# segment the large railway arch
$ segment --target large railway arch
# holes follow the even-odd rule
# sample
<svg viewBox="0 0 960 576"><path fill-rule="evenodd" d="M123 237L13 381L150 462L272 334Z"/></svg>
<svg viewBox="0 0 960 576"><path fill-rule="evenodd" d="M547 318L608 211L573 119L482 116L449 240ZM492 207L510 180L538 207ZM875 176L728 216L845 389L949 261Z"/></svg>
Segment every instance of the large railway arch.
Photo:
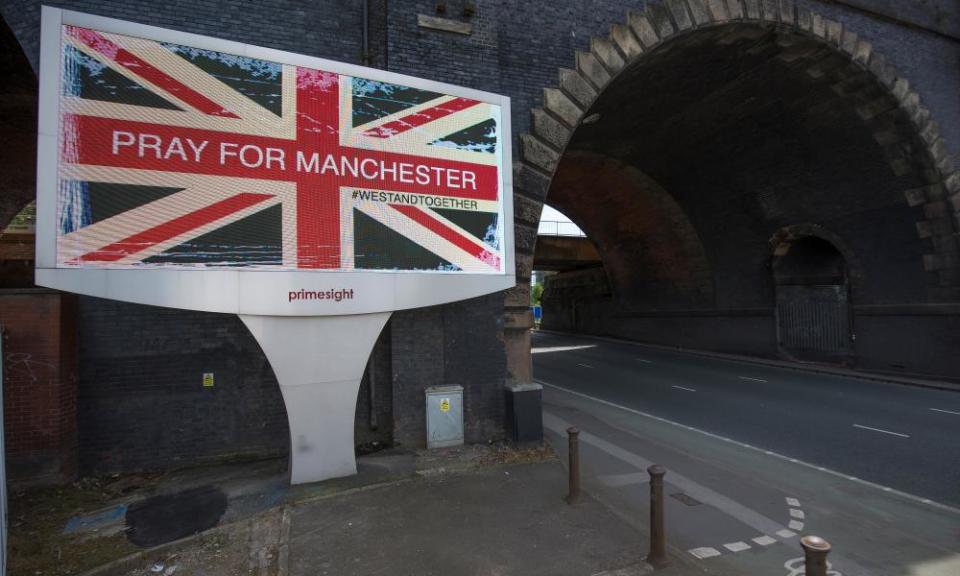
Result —
<svg viewBox="0 0 960 576"><path fill-rule="evenodd" d="M562 273L549 279L544 296L544 327L620 337L672 346L853 365L867 369L958 376L960 365L950 350L958 326L957 305L960 288L956 210L960 183L934 119L906 80L855 30L788 2L653 2L576 55L576 69L560 69L558 85L544 90L544 107L532 110L531 132L520 136L523 154L516 173L518 214L536 214L544 201L561 210L588 234L603 258L603 271ZM520 254L521 276L529 275L533 257ZM519 225L518 238L530 231Z"/></svg>

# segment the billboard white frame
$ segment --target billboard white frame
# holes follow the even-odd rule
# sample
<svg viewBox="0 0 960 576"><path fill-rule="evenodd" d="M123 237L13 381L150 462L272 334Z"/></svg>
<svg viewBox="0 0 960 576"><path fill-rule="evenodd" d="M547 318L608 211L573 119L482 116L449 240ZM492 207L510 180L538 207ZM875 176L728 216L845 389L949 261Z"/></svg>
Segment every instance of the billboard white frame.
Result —
<svg viewBox="0 0 960 576"><path fill-rule="evenodd" d="M176 308L248 315L295 316L353 315L416 308L462 300L507 289L515 285L510 99L505 96L379 70L219 39L59 9L43 7L41 38L39 104L36 251L36 284L66 291L124 301ZM144 269L101 269L90 267L57 267L56 252L57 193L60 127L60 93L62 78L62 28L66 24L95 30L172 43L401 85L484 102L500 106L498 159L501 185L503 257L501 274L425 271L383 271L148 268ZM302 290L316 291L353 290L353 298L337 301L322 299L289 299L288 294Z"/></svg>
<svg viewBox="0 0 960 576"><path fill-rule="evenodd" d="M515 285L510 100L503 96L358 66L48 7L42 9L39 110L36 284L81 294L137 303L185 309L237 314L260 344L275 373L284 399L290 430L290 480L295 484L354 474L354 416L360 383L372 348L392 311L447 303L505 290ZM493 104L500 107L498 158L502 212L502 274L426 271L382 271L225 269L113 268L57 267L57 190L59 165L62 29L65 25L183 45L418 88ZM339 300L290 300L289 293L303 291L353 290L353 298Z"/></svg>

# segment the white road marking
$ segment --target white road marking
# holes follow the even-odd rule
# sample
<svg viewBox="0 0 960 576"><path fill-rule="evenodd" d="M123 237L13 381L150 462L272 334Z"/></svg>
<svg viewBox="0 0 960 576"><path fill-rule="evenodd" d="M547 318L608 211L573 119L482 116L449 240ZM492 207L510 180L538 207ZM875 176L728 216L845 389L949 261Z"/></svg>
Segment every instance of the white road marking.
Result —
<svg viewBox="0 0 960 576"><path fill-rule="evenodd" d="M764 535L759 537L753 538L752 541L759 545L763 546L767 546L773 544L777 540L769 536Z"/></svg>
<svg viewBox="0 0 960 576"><path fill-rule="evenodd" d="M591 345L578 345L566 346L544 347L531 347L531 354L546 353L569 351L596 348L596 343Z"/></svg>
<svg viewBox="0 0 960 576"><path fill-rule="evenodd" d="M786 497L788 498L785 498L787 505L793 507L799 507L800 503L798 499L790 497Z"/></svg>
<svg viewBox="0 0 960 576"><path fill-rule="evenodd" d="M691 392L696 392L696 390L694 389L676 385L673 385L672 388L683 390Z"/></svg>
<svg viewBox="0 0 960 576"><path fill-rule="evenodd" d="M729 550L733 552L738 552L750 549L750 545L749 545L741 541L722 545Z"/></svg>
<svg viewBox="0 0 960 576"><path fill-rule="evenodd" d="M944 413L960 416L960 412L959 412L948 410L934 408L930 408L931 411L939 412Z"/></svg>
<svg viewBox="0 0 960 576"><path fill-rule="evenodd" d="M750 448L744 443L732 440L725 440L730 443L759 452L812 469L818 470L836 477L845 478L859 484L886 491L905 499L926 504L941 510L960 515L960 509L911 494L883 486L869 481L851 477L836 471L785 456L775 452L765 451L757 447ZM716 439L721 439L721 437L710 432L645 412L627 407L583 393L549 383L539 379L534 379L534 381L544 386L605 405L660 422L682 428Z"/></svg>
<svg viewBox="0 0 960 576"><path fill-rule="evenodd" d="M651 364L654 363L650 360L642 358L635 358L635 360L644 363Z"/></svg>
<svg viewBox="0 0 960 576"><path fill-rule="evenodd" d="M714 548L708 547L702 547L689 550L688 552L695 557L700 559L704 559L719 556L722 554Z"/></svg>
<svg viewBox="0 0 960 576"><path fill-rule="evenodd" d="M897 432L893 432L881 429L865 426L857 424L853 424L853 427L883 433L896 436L905 438L909 438L911 436Z"/></svg>
<svg viewBox="0 0 960 576"><path fill-rule="evenodd" d="M792 518L801 519L801 520L805 518L805 515L803 510L795 509L790 509L790 515Z"/></svg>
<svg viewBox="0 0 960 576"><path fill-rule="evenodd" d="M758 382L765 383L768 381L767 380L756 378L740 376L738 378L742 379L740 380L753 381Z"/></svg>
<svg viewBox="0 0 960 576"><path fill-rule="evenodd" d="M645 472L639 472L635 473L630 473L610 475L599 476L598 480L606 486L615 488L629 485L640 484L649 482L649 474Z"/></svg>
<svg viewBox="0 0 960 576"><path fill-rule="evenodd" d="M594 367L592 366L587 364L579 363L576 365L578 366L592 369Z"/></svg>
<svg viewBox="0 0 960 576"><path fill-rule="evenodd" d="M803 531L804 527L804 523L796 520L791 520L789 523L789 527L791 530L798 531L798 532Z"/></svg>
<svg viewBox="0 0 960 576"><path fill-rule="evenodd" d="M793 537L797 535L796 534L790 530L785 529L776 532L777 536L784 539L788 539Z"/></svg>

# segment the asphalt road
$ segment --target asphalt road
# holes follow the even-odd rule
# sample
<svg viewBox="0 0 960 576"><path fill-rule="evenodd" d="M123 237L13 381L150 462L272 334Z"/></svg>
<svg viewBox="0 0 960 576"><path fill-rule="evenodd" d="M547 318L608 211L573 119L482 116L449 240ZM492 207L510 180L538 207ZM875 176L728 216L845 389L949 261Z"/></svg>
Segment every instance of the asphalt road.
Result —
<svg viewBox="0 0 960 576"><path fill-rule="evenodd" d="M694 355L587 337L536 332L533 338L534 375L537 380L687 425L890 488L960 508L960 393L802 371Z"/></svg>
<svg viewBox="0 0 960 576"><path fill-rule="evenodd" d="M664 487L667 545L672 556L692 559L704 575L721 576L756 574L799 576L804 572L800 536L816 534L832 543L830 576L955 576L960 573L960 510L957 506L960 460L960 393L833 376L694 355L593 338L535 333L533 345L535 378L543 384L543 420L546 437L566 462L567 429L579 428L581 474L586 491L639 530L645 530L650 507L647 467L656 462L667 470Z"/></svg>

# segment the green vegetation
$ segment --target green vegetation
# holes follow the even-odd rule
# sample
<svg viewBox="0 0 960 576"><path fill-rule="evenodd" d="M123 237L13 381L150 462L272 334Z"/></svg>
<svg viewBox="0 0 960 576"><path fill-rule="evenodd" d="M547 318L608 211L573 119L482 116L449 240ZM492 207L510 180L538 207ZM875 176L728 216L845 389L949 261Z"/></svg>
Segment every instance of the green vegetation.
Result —
<svg viewBox="0 0 960 576"><path fill-rule="evenodd" d="M539 306L541 303L542 296L544 288L542 283L537 283L532 285L530 295L530 302L531 306Z"/></svg>

